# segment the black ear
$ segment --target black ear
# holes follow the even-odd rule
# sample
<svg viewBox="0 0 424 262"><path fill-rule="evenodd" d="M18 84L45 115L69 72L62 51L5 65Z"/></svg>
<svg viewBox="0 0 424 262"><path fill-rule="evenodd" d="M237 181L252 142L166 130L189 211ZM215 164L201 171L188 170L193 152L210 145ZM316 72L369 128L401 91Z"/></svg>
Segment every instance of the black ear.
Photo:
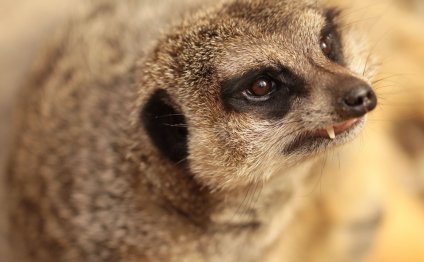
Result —
<svg viewBox="0 0 424 262"><path fill-rule="evenodd" d="M165 90L157 90L150 98L141 112L141 120L147 132L153 143L165 157L176 163L184 162L188 155L187 137L188 133L185 118L182 114L170 105L170 100L169 96Z"/></svg>

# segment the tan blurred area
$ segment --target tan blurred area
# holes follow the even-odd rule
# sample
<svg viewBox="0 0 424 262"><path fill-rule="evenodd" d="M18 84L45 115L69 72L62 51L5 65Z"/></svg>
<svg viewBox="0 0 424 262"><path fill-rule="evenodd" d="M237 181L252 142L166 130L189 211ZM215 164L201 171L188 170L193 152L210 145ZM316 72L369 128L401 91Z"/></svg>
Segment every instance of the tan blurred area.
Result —
<svg viewBox="0 0 424 262"><path fill-rule="evenodd" d="M382 65L374 85L379 96L379 109L370 116L368 126L364 133L353 145L346 148L343 152L347 160L338 154L329 156L323 169L318 188L328 194L328 212L332 213L336 220L355 212L354 203L351 209L340 208L347 200L377 192L383 194L383 225L378 234L376 243L368 262L424 262L424 0L398 0L332 0L330 1L349 8L345 14L370 37L371 50L380 56ZM58 0L17 1L7 0L0 0L0 168L6 154L5 150L8 139L8 122L14 94L24 79L45 39L67 19L74 11L76 1ZM6 257L6 250L3 231L5 226L3 217L0 217L0 259ZM369 203L369 208L373 208L373 203ZM337 189L333 188L337 181Z"/></svg>
<svg viewBox="0 0 424 262"><path fill-rule="evenodd" d="M327 158L320 187L329 194L328 203L330 211L334 213L335 219L346 216L346 208L341 208L345 202L355 207L355 201L361 201L361 195L367 200L372 193L380 193L383 197L383 224L377 235L377 239L368 261L373 262L424 262L424 1L416 0L358 0L354 1L332 0L328 1L346 7L347 11L343 14L369 36L371 52L379 57L381 64L378 74L373 81L373 85L377 92L380 106L370 115L368 125L362 136L353 144L344 148L343 157L331 155ZM331 186L337 184L337 189Z"/></svg>
<svg viewBox="0 0 424 262"><path fill-rule="evenodd" d="M356 153L353 161L347 166L346 175L353 178L357 173L366 178L373 177L380 186L384 199L384 207L385 211L382 229L379 233L375 249L370 257L370 261L377 262L424 262L424 100L424 1L416 0L372 0L358 0L350 3L353 20L363 24L363 29L370 37L371 50L379 56L382 65L376 78L374 86L379 96L379 107L376 113L370 116L368 127L365 132L363 138L358 141L360 153Z"/></svg>
<svg viewBox="0 0 424 262"><path fill-rule="evenodd" d="M78 1L60 0L39 0L35 1L25 0L0 0L0 112L0 208L7 200L3 195L2 184L4 163L7 152L7 145L9 141L10 127L9 121L11 116L11 110L16 92L24 81L26 76L31 69L32 63L42 49L46 39L51 34L75 11L75 6ZM8 253L5 237L6 218L0 214L0 261L9 262Z"/></svg>

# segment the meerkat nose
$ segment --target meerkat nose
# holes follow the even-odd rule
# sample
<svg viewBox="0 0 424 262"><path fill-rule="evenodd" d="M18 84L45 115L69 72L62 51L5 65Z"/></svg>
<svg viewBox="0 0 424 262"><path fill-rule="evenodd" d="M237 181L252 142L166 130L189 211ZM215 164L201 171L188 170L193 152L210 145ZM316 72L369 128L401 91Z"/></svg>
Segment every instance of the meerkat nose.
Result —
<svg viewBox="0 0 424 262"><path fill-rule="evenodd" d="M328 126L330 127L326 127L326 130L328 134L330 139L335 139L336 137L335 131L333 126Z"/></svg>

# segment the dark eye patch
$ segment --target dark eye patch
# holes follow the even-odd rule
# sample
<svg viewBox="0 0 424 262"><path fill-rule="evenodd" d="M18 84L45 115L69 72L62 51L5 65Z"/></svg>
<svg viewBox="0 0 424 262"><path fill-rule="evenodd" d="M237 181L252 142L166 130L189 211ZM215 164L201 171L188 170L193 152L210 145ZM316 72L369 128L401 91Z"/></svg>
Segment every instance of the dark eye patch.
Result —
<svg viewBox="0 0 424 262"><path fill-rule="evenodd" d="M341 41L341 35L339 31L339 26L336 22L337 18L340 15L341 11L335 8L330 8L325 10L324 14L325 20L325 25L321 31L320 42L320 46L323 41L327 42L327 44L331 44L331 51L325 54L329 59L341 65L345 65L343 55L343 51Z"/></svg>
<svg viewBox="0 0 424 262"><path fill-rule="evenodd" d="M304 81L298 77L289 70L285 68L279 68L279 69L268 67L270 68L255 69L238 77L224 80L221 84L221 99L226 110L241 113L251 113L264 118L281 118L289 112L293 99L296 94L301 94L305 92L304 87ZM276 91L265 100L251 100L242 93L249 88L256 80L261 78L266 77L273 80L277 84Z"/></svg>

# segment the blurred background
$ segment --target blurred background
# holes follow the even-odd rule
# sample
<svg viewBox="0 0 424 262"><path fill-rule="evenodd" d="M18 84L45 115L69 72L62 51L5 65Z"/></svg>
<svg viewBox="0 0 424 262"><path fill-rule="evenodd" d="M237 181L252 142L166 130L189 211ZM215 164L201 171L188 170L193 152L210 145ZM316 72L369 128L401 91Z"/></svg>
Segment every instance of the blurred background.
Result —
<svg viewBox="0 0 424 262"><path fill-rule="evenodd" d="M369 262L424 262L424 0L330 0L329 2L346 7L347 11L343 15L358 26L369 38L369 44L373 53L379 57L381 64L374 86L379 96L379 109L370 116L369 123L363 135L353 144L334 156L329 156L319 177L319 189L328 204L328 211L335 221L342 220L347 216L356 212L355 208L367 206L362 203L355 206L352 201L369 201L371 193L384 195L383 202L384 215L383 224L378 233L376 243L369 257ZM10 113L16 92L30 69L33 61L41 49L46 38L61 26L76 10L77 2L83 0L18 0L0 0L0 179L10 132L9 127ZM4 243L4 217L0 217L0 262L7 252ZM368 203L370 208L374 208L372 203Z"/></svg>
<svg viewBox="0 0 424 262"><path fill-rule="evenodd" d="M362 0L348 1L336 0L331 1L346 7L348 11L344 14L367 34L372 52L379 57L381 67L373 82L379 98L379 106L376 112L370 115L368 125L362 137L350 149L352 158L341 168L349 178L341 183L345 185L342 190L356 196L362 192L358 188L368 186L363 192L379 190L384 197L384 214L383 225L377 236L376 246L368 260L374 262L401 262L424 261L424 0ZM340 176L340 165L335 163L327 169L335 176ZM340 194L335 191L332 198L336 206L342 205L343 198L337 199Z"/></svg>

